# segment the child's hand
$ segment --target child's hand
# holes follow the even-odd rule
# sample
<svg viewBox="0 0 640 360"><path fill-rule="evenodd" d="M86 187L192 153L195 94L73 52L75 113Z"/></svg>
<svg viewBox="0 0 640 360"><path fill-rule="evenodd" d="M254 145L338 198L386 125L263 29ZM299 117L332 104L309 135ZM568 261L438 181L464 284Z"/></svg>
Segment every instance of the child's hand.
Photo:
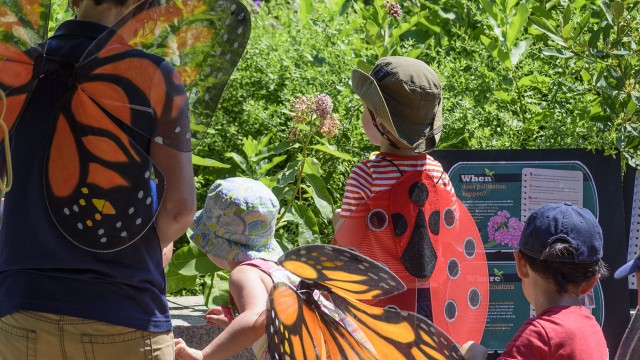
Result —
<svg viewBox="0 0 640 360"><path fill-rule="evenodd" d="M230 321L231 314L225 314L225 310L221 307L215 307L208 310L205 316L205 320L208 326L220 326L225 328L229 325Z"/></svg>
<svg viewBox="0 0 640 360"><path fill-rule="evenodd" d="M487 358L488 352L486 348L478 343L471 341L469 341L460 348L466 360L484 360Z"/></svg>
<svg viewBox="0 0 640 360"><path fill-rule="evenodd" d="M188 347L184 341L180 338L174 340L175 352L175 356L177 360L203 360L203 355L201 351Z"/></svg>

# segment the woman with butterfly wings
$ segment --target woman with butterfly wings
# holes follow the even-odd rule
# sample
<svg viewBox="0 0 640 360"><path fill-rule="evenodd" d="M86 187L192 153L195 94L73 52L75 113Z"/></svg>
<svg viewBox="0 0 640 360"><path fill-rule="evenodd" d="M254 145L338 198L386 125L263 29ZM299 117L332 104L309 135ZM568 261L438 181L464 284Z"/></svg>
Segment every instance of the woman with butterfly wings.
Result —
<svg viewBox="0 0 640 360"><path fill-rule="evenodd" d="M123 359L149 358L172 359L171 324L166 300L161 250L183 233L191 221L195 208L190 149L200 140L192 129L206 130L223 90L248 41L250 22L248 10L236 0L71 0L72 6L78 11L77 19L64 22L50 38L47 32L51 0L0 0L0 88L8 97L5 119L11 135L0 140L11 143L11 151L2 157L12 156L14 185L6 196L3 222L0 232L0 341L0 358L20 359L35 355L35 359L84 358L85 353Z"/></svg>

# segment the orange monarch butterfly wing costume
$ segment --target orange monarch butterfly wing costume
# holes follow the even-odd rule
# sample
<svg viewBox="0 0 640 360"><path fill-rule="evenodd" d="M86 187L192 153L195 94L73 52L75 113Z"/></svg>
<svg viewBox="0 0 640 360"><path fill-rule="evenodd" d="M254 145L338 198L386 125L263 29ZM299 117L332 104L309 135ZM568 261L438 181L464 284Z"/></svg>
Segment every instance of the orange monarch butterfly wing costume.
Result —
<svg viewBox="0 0 640 360"><path fill-rule="evenodd" d="M178 151L189 151L203 139L197 134L206 134L223 91L247 44L250 32L250 14L239 0L146 0L137 2L123 18L95 40L76 64L63 63L47 56L47 41L33 34L47 34L38 31L48 19L50 0L0 0L0 14L13 21L0 26L0 88L7 93L9 101L7 124L14 128L38 80L50 76L64 77L69 89L61 105L47 156L44 172L47 205L53 219L63 233L78 246L94 251L113 251L126 246L137 239L153 222L156 210L154 203L160 203L164 187L164 178L145 151L127 135L133 133ZM157 200L152 189L157 186ZM202 131L191 133L189 128Z"/></svg>
<svg viewBox="0 0 640 360"><path fill-rule="evenodd" d="M361 254L384 264L406 284L407 290L400 294L367 303L377 306L395 305L404 310L416 311L423 305L418 295L421 287L429 286L434 324L445 331L457 342L464 343L470 340L480 342L486 321L489 289L487 263L479 233L471 216L459 199L445 189L438 186L430 175L419 170L403 175L391 189L378 193L359 206L343 223L336 233L334 242L342 246L356 248Z"/></svg>
<svg viewBox="0 0 640 360"><path fill-rule="evenodd" d="M270 306L267 316L267 334L269 353L272 359L462 359L461 354L456 344L443 332L426 319L413 313L390 308L385 309L364 304L358 300L377 299L403 291L405 287L400 280L383 266L351 250L329 245L307 245L290 250L280 258L280 265L302 279L297 288L285 283L276 283L270 295Z"/></svg>
<svg viewBox="0 0 640 360"><path fill-rule="evenodd" d="M33 75L33 69L36 57L42 53L42 49L34 46L46 38L49 15L51 6L49 1L33 0L0 0L0 7L0 58L0 89L4 91L7 97L7 106L5 115L3 120L11 131L37 80ZM0 132L0 140L4 140L4 134Z"/></svg>

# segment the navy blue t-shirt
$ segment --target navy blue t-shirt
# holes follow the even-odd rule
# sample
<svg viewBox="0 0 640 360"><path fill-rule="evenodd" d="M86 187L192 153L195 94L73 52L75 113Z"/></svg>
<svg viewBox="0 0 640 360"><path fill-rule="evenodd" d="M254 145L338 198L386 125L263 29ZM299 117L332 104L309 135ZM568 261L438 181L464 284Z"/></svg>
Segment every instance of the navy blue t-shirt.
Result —
<svg viewBox="0 0 640 360"><path fill-rule="evenodd" d="M60 104L68 89L68 82L53 76L44 76L38 83L11 137L14 182L11 191L6 194L2 224L0 228L0 317L22 309L85 318L152 332L166 332L172 329L165 293L166 289L160 244L154 226L150 227L141 237L128 246L113 252L95 252L84 249L73 243L60 231L50 215L45 198L45 162ZM62 58L76 64L90 44L108 28L100 24L72 19L62 24L47 43L46 54L51 57ZM149 141L133 131L129 135L148 153Z"/></svg>

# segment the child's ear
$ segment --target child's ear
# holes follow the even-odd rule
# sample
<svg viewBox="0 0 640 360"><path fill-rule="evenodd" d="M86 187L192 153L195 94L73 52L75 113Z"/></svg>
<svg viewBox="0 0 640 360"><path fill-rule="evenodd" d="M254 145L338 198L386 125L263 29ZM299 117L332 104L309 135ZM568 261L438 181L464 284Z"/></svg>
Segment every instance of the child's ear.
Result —
<svg viewBox="0 0 640 360"><path fill-rule="evenodd" d="M514 253L516 269L518 275L521 279L528 278L529 276L529 270L524 258L519 251L520 250L515 250Z"/></svg>
<svg viewBox="0 0 640 360"><path fill-rule="evenodd" d="M593 289L599 279L599 276L594 276L581 285L580 290L580 295L583 295L587 293Z"/></svg>

